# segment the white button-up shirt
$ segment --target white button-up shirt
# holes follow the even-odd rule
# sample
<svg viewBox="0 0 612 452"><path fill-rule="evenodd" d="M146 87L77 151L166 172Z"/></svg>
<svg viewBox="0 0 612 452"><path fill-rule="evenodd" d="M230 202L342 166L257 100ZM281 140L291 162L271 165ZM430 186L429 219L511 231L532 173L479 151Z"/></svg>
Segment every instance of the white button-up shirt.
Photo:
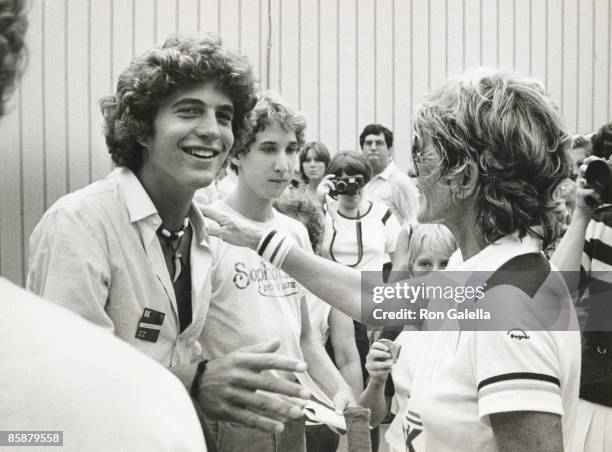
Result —
<svg viewBox="0 0 612 452"><path fill-rule="evenodd" d="M156 236L161 219L152 201L134 174L128 168L119 168L104 179L63 197L46 212L30 238L30 265L27 287L41 296L73 311L90 321L107 329L166 367L187 364L202 353L198 340L202 332L210 301L212 256L208 243L204 218L195 206L190 209L189 216L194 233L190 250L193 322L180 334L176 297L161 246ZM135 336L139 326L161 330L155 341L142 340ZM164 314L162 325L152 325L143 318L144 308Z"/></svg>
<svg viewBox="0 0 612 452"><path fill-rule="evenodd" d="M403 172L391 161L385 169L380 173L372 178L364 188L364 196L368 199L384 203L391 211L402 225L415 222L418 205L418 196L416 188L409 176Z"/></svg>

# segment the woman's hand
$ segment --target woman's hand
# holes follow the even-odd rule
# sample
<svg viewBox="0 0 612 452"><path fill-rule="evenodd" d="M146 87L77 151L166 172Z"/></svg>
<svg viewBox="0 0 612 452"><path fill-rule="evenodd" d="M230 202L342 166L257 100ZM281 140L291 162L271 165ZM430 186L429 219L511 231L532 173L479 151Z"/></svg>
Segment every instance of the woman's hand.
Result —
<svg viewBox="0 0 612 452"><path fill-rule="evenodd" d="M317 187L317 195L323 200L329 192L335 188L333 183L331 180L336 176L333 174L328 174L323 177L321 181Z"/></svg>
<svg viewBox="0 0 612 452"><path fill-rule="evenodd" d="M589 163L596 160L603 160L594 156L588 156L583 162L579 169L579 174L577 179L576 204L575 214L578 215L583 216L589 219L592 217L594 211L598 208L601 203L601 198L599 193L593 188L589 186L585 178L585 174Z"/></svg>
<svg viewBox="0 0 612 452"><path fill-rule="evenodd" d="M366 358L366 368L369 372L370 378L380 384L384 384L389 373L391 372L393 364L392 356L389 352L388 347L379 341L373 343Z"/></svg>

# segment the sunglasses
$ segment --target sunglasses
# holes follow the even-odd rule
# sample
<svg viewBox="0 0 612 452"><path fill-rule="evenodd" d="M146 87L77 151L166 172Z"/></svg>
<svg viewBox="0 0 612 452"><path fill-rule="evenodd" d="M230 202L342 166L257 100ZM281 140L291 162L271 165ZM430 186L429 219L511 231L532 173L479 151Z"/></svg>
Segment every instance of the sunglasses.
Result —
<svg viewBox="0 0 612 452"><path fill-rule="evenodd" d="M417 135L415 134L413 137L411 152L412 160L416 175L418 176L420 175L419 170L419 165L423 163L422 149L422 145L421 141Z"/></svg>

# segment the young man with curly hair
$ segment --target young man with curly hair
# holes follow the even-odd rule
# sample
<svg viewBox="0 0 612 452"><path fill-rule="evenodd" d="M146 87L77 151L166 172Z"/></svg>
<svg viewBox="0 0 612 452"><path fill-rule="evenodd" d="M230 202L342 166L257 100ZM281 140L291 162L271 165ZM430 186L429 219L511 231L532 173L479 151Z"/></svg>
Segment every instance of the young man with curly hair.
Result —
<svg viewBox="0 0 612 452"><path fill-rule="evenodd" d="M119 78L115 95L102 99L101 106L106 125L105 135L110 154L118 168L104 179L63 197L46 212L31 236L28 287L36 293L75 312L112 333L168 368L179 377L208 416L232 420L270 431L281 431L285 420L301 416L300 404L282 402L254 390L259 389L297 396L306 395L298 385L278 378L262 378L259 371L270 368L293 371L305 369L301 361L272 353L280 347L278 341L272 340L208 362L202 359L199 342L210 302L212 254L204 220L192 200L195 191L211 183L233 146L241 143L248 127L246 116L254 102L254 79L251 66L247 60L224 47L218 37L208 36L199 39L174 37L134 59Z"/></svg>
<svg viewBox="0 0 612 452"><path fill-rule="evenodd" d="M129 450L201 452L206 450L201 428L192 404L181 383L161 366L125 343L72 313L40 298L0 278L0 316L3 325L0 335L0 353L4 367L0 377L0 417L6 429L22 431L61 429L61 432L44 433L36 436L47 445L56 445L69 452L87 451ZM24 2L20 0L0 0L0 116L6 112L4 106L23 67L24 37L27 24Z"/></svg>
<svg viewBox="0 0 612 452"><path fill-rule="evenodd" d="M213 260L212 281L213 292L202 340L205 354L214 358L226 355L243 346L277 337L281 339L280 352L306 362L311 376L335 403L338 410L342 411L354 398L352 391L328 357L322 344L313 333L309 317L307 299L310 295L291 277L267 263L253 251L224 243L217 239L212 239ZM247 118L252 127L243 147L236 147L229 157L231 166L238 172L238 185L225 199L214 204L217 208L240 215L251 222L281 231L300 247L312 253L307 231L299 221L282 214L272 207L273 201L281 196L291 181L300 147L304 142L305 117L272 93L264 93ZM214 421L209 424L211 431L217 432L218 447L228 450L255 451L302 451L304 447L304 419L288 422L285 431L278 436L238 427L231 423ZM289 372L279 372L279 376L289 381L295 381L296 376Z"/></svg>

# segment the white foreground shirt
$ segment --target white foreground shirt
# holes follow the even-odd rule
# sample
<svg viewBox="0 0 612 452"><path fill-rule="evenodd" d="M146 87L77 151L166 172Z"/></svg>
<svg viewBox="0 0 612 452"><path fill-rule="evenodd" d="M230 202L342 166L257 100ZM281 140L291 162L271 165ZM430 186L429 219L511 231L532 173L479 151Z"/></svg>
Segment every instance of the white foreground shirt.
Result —
<svg viewBox="0 0 612 452"><path fill-rule="evenodd" d="M185 389L176 377L157 363L120 340L65 309L56 306L0 278L0 354L2 365L0 376L0 421L3 430L63 431L63 452L156 451L200 452L206 450L203 434L192 404Z"/></svg>

